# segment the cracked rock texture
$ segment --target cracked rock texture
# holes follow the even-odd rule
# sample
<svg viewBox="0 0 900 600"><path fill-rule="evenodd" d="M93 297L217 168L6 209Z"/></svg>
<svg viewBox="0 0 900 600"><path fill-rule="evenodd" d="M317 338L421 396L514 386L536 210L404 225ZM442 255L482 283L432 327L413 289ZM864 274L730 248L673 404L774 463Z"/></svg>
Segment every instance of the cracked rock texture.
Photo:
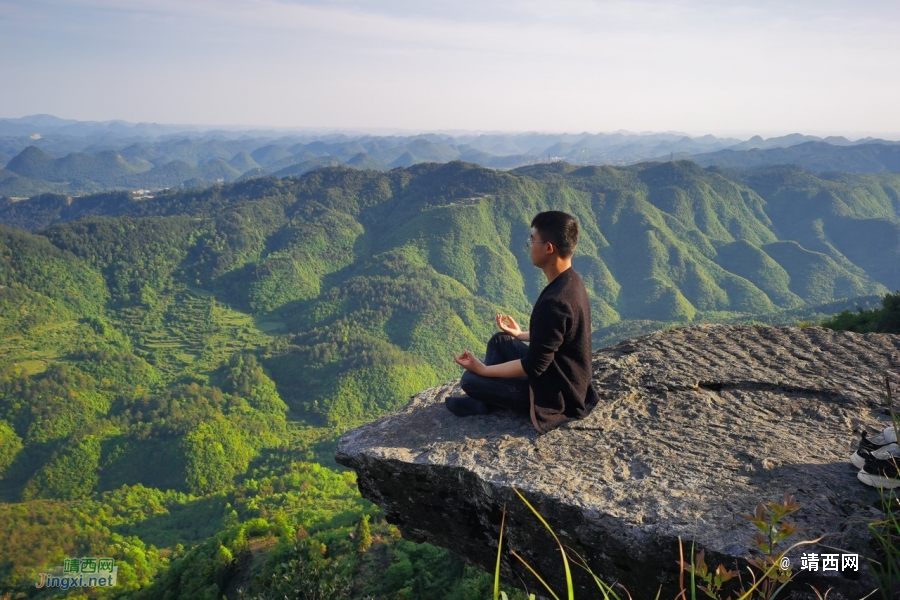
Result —
<svg viewBox="0 0 900 600"><path fill-rule="evenodd" d="M866 525L880 515L880 493L859 483L849 459L861 428L880 429L887 425L884 376L900 384L900 335L835 332L826 329L706 325L654 333L594 352L594 384L602 399L590 416L539 437L526 417L504 412L459 419L444 409L444 397L460 393L458 382L423 391L400 411L344 434L337 448L336 459L357 472L360 493L381 507L407 538L443 546L493 572L504 503L507 507L504 547L519 553L561 593L565 590L560 553L548 533L512 490L520 489L569 547L583 557L602 580L623 583L635 599L653 598L661 585L663 599L675 597L678 589L678 537L706 550L707 562L745 570L754 528L740 513L752 513L757 504L793 494L802 507L794 520L805 529L795 540L826 537L818 546L803 546L788 554L799 572L801 553L860 553L860 571L802 573L790 590L794 598L809 597L809 582L822 592L833 587L830 598L860 598L876 587L861 555L875 556ZM517 560L505 552L502 573L507 582L541 592ZM599 597L597 590L578 567L573 567L581 597Z"/></svg>

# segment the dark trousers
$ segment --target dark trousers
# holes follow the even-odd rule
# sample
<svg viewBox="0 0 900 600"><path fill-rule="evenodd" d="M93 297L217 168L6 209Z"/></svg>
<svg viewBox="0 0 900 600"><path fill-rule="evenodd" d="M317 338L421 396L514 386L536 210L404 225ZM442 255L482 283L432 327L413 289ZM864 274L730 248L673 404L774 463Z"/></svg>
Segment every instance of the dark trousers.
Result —
<svg viewBox="0 0 900 600"><path fill-rule="evenodd" d="M483 401L497 407L505 408L524 413L530 412L530 397L527 377L502 378L484 377L466 370L461 379L461 388L469 397ZM528 348L526 344L503 332L499 332L494 334L488 342L484 361L484 365L493 365L523 358L527 354Z"/></svg>

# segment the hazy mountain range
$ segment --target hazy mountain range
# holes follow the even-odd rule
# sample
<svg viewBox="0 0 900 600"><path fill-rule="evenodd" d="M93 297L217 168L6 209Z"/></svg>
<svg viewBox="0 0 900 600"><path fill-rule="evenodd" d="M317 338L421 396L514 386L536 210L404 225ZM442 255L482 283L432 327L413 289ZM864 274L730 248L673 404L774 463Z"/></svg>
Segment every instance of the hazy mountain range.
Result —
<svg viewBox="0 0 900 600"><path fill-rule="evenodd" d="M326 166L343 166L384 171L426 162L468 161L485 167L506 169L561 160L578 165L627 165L649 160L662 161L688 158L701 164L740 168L794 163L814 172L842 171L875 173L900 171L900 143L873 139L851 141L841 137L822 138L797 134L765 139L758 136L745 141L712 136L692 137L677 133L548 134L527 133L384 135L247 130L212 130L198 127L121 122L81 122L40 115L0 121L0 195L27 198L47 191L77 195L116 189L160 189L174 187L199 187L265 175L297 175Z"/></svg>

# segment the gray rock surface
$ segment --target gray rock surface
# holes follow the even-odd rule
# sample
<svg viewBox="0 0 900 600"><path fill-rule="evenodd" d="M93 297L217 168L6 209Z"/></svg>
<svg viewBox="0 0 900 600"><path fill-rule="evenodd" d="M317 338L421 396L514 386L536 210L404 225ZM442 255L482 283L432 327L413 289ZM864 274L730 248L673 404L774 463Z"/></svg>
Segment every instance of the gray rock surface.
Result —
<svg viewBox="0 0 900 600"><path fill-rule="evenodd" d="M595 352L593 380L602 400L590 416L539 437L525 417L502 411L485 416L458 418L446 411L442 399L459 391L457 382L422 392L400 411L346 433L338 444L337 461L356 470L361 494L380 506L406 537L446 547L493 572L501 517L507 506L504 546L519 553L561 592L565 590L560 554L551 537L512 490L521 490L568 546L586 559L594 573L608 583L622 582L635 598L653 598L661 585L663 599L674 598L678 588L678 538L706 549L709 564L723 562L746 573L745 557L751 555L752 523L738 515L752 512L757 504L793 494L802 506L795 519L805 530L795 540L827 536L818 546L798 548L789 554L798 572L803 552L832 553L838 550L861 554L859 571L803 573L796 581L813 583L821 592L833 587L830 598L861 598L875 587L862 555L874 556L866 525L880 515L880 493L859 483L849 459L861 428L880 429L888 424L883 379L888 372L895 386L900 382L900 335L837 333L826 329L707 325L656 333ZM539 592L533 579L507 551L502 568L507 582ZM573 566L582 598L601 597L583 571ZM810 588L797 584L791 594L801 598Z"/></svg>

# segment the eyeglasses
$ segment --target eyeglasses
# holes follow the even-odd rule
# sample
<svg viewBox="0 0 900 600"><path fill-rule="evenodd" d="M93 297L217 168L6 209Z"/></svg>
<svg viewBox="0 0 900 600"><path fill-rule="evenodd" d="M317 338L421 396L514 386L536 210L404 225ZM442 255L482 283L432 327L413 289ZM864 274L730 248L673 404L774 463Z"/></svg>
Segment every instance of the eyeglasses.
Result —
<svg viewBox="0 0 900 600"><path fill-rule="evenodd" d="M529 236L526 241L526 249L530 250L534 243L550 243L546 241L536 240L535 240L530 236Z"/></svg>

